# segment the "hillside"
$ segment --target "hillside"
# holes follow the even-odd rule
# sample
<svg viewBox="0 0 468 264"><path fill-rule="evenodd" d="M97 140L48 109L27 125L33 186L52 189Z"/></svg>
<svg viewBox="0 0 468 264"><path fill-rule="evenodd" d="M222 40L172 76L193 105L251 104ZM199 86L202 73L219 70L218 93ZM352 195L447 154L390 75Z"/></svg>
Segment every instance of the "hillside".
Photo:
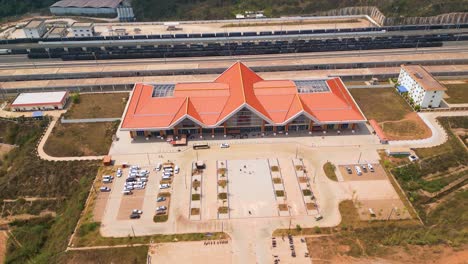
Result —
<svg viewBox="0 0 468 264"><path fill-rule="evenodd" d="M10 0L0 0L0 6L3 8L0 8L0 19L5 19L3 18L9 17L20 16L26 13L38 12L43 10L47 10L50 5L56 2L56 0L14 0L16 1Z"/></svg>
<svg viewBox="0 0 468 264"><path fill-rule="evenodd" d="M310 14L319 11L325 11L338 8L353 6L377 6L385 15L390 17L407 16L429 16L452 12L468 12L468 0L388 0L384 1L370 0L258 0L174 0L170 1L164 0L133 0L132 4L138 21L165 20L170 20L221 19L234 18L234 14L249 10L253 11L260 10L264 10L266 15L276 17L287 15L299 15Z"/></svg>

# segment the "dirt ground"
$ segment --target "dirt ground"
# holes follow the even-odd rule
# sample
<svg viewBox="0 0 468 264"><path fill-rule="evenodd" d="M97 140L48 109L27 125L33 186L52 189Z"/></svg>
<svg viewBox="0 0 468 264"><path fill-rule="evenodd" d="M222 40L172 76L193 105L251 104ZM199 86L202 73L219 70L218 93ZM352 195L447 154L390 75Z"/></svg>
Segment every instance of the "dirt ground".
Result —
<svg viewBox="0 0 468 264"><path fill-rule="evenodd" d="M463 104L468 103L468 81L465 81L465 83L455 84L446 84L447 91L446 92L447 98L443 98L450 104Z"/></svg>
<svg viewBox="0 0 468 264"><path fill-rule="evenodd" d="M387 121L379 123L382 128L384 132L390 140L404 140L421 139L428 138L433 134L429 128L415 112L412 112L405 115L404 119L397 121Z"/></svg>
<svg viewBox="0 0 468 264"><path fill-rule="evenodd" d="M121 117L123 113L129 94L127 93L95 93L91 94L80 94L80 103L77 104L73 103L70 108L65 114L65 118L70 119L97 118L112 118Z"/></svg>
<svg viewBox="0 0 468 264"><path fill-rule="evenodd" d="M232 263L232 248L229 240L221 240L225 242L220 245L219 241L211 241L215 244L205 244L205 241L189 242L167 243L157 244L151 247L150 246L149 254L151 257L151 263L190 263L194 264L217 263L227 264Z"/></svg>
<svg viewBox="0 0 468 264"><path fill-rule="evenodd" d="M6 231L0 231L0 263L4 263L5 260L6 250L8 236Z"/></svg>
<svg viewBox="0 0 468 264"><path fill-rule="evenodd" d="M416 246L410 245L403 247L397 246L387 247L381 252L385 252L385 255L377 257L357 257L360 253L361 248L355 244L356 241L352 241L340 239L336 239L332 236L329 237L316 237L307 239L309 252L310 252L313 264L320 264L330 263L339 264L369 264L374 263L397 264L409 263L418 264L436 264L443 263L458 264L467 263L468 255L468 251L467 247L460 249L455 249L448 246Z"/></svg>
<svg viewBox="0 0 468 264"><path fill-rule="evenodd" d="M15 146L7 144L0 143L0 159L3 159L1 158L15 147Z"/></svg>
<svg viewBox="0 0 468 264"><path fill-rule="evenodd" d="M347 165L339 165L340 174L341 173L345 181L352 181L373 180L383 180L388 179L386 173L380 164L371 164L374 168L374 172L367 171L367 172L362 171L362 175L360 176L357 175L354 167L359 164L351 164ZM350 174L346 171L346 167L350 167L352 170L352 174ZM363 163L360 165L364 164L368 164L366 163Z"/></svg>
<svg viewBox="0 0 468 264"><path fill-rule="evenodd" d="M410 219L411 217L408 211L400 199L385 199L381 200L361 200L357 201L357 208L360 220L387 220ZM370 208L375 212L375 217L371 216L369 209Z"/></svg>
<svg viewBox="0 0 468 264"><path fill-rule="evenodd" d="M109 192L99 192L96 198L95 203L93 210L93 217L94 221L99 222L101 222L102 218L103 217L107 202L109 196Z"/></svg>

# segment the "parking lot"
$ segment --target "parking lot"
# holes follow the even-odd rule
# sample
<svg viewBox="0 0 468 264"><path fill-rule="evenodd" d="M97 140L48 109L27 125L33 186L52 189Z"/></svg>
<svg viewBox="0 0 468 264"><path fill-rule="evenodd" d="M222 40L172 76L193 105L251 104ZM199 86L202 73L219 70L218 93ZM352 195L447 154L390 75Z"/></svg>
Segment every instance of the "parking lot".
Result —
<svg viewBox="0 0 468 264"><path fill-rule="evenodd" d="M345 181L356 181L379 180L383 180L388 179L386 173L381 165L377 163L372 163L371 165L374 170L372 173L368 168L368 163L362 163L360 164L354 164L340 165L338 166L339 170ZM360 167L361 175L357 175L356 170L356 166ZM351 172L350 174L346 168L350 168ZM363 165L366 169L362 169Z"/></svg>

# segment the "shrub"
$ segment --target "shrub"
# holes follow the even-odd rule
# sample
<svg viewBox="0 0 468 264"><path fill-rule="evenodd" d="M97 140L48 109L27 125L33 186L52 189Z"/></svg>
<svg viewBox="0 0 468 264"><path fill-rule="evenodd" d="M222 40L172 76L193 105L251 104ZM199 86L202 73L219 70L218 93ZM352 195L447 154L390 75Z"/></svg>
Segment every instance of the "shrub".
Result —
<svg viewBox="0 0 468 264"><path fill-rule="evenodd" d="M162 215L156 215L153 217L153 221L157 223L160 222L166 222L168 219L168 215L166 214Z"/></svg>
<svg viewBox="0 0 468 264"><path fill-rule="evenodd" d="M279 167L275 165L276 166L271 166L271 171L274 172L278 172L279 171Z"/></svg>
<svg viewBox="0 0 468 264"><path fill-rule="evenodd" d="M196 190L201 186L201 182L196 179L192 182L192 187Z"/></svg>
<svg viewBox="0 0 468 264"><path fill-rule="evenodd" d="M296 230L297 232L301 232L302 230L301 226L298 224L296 226Z"/></svg>
<svg viewBox="0 0 468 264"><path fill-rule="evenodd" d="M278 190L275 192L277 197L284 197L284 191L282 190Z"/></svg>
<svg viewBox="0 0 468 264"><path fill-rule="evenodd" d="M80 226L78 232L79 236L85 236L85 235L94 231L101 226L99 222L92 222L90 223L85 223Z"/></svg>
<svg viewBox="0 0 468 264"><path fill-rule="evenodd" d="M80 102L80 94L78 93L74 93L70 96L72 101L74 104L79 104Z"/></svg>
<svg viewBox="0 0 468 264"><path fill-rule="evenodd" d="M312 192L308 189L303 189L305 190L302 190L304 196L311 196Z"/></svg>
<svg viewBox="0 0 468 264"><path fill-rule="evenodd" d="M227 199L227 193L220 193L219 192L218 197L220 200L224 200Z"/></svg>
<svg viewBox="0 0 468 264"><path fill-rule="evenodd" d="M192 194L192 201L196 201L200 200L200 194Z"/></svg>
<svg viewBox="0 0 468 264"><path fill-rule="evenodd" d="M281 184L282 183L282 179L280 178L273 178L274 185L275 184Z"/></svg>
<svg viewBox="0 0 468 264"><path fill-rule="evenodd" d="M221 207L218 208L218 213L221 214L227 214L229 210L229 208L225 206Z"/></svg>
<svg viewBox="0 0 468 264"><path fill-rule="evenodd" d="M218 183L219 186L223 188L225 188L227 185L227 181L225 180L219 180Z"/></svg>

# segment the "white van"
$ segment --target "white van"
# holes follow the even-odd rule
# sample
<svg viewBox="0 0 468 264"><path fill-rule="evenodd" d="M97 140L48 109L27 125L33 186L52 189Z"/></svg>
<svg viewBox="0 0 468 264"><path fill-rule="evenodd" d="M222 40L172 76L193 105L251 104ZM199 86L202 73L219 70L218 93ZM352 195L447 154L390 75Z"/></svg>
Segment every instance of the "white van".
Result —
<svg viewBox="0 0 468 264"><path fill-rule="evenodd" d="M171 167L167 168L164 168L164 172L172 172L173 170L173 168Z"/></svg>
<svg viewBox="0 0 468 264"><path fill-rule="evenodd" d="M374 172L374 170L373 166L369 163L367 165L368 169L370 172Z"/></svg>
<svg viewBox="0 0 468 264"><path fill-rule="evenodd" d="M171 179L171 176L166 176L166 175L162 177L163 180L167 180Z"/></svg>
<svg viewBox="0 0 468 264"><path fill-rule="evenodd" d="M176 165L174 170L175 174L178 174L179 172L179 167Z"/></svg>
<svg viewBox="0 0 468 264"><path fill-rule="evenodd" d="M173 175L172 174L171 172L164 172L163 174L163 178L165 176L169 177Z"/></svg>
<svg viewBox="0 0 468 264"><path fill-rule="evenodd" d="M361 168L359 166L355 166L355 169L358 176L361 176L362 174Z"/></svg>
<svg viewBox="0 0 468 264"><path fill-rule="evenodd" d="M112 179L108 178L106 178L101 181L104 183L112 183Z"/></svg>

